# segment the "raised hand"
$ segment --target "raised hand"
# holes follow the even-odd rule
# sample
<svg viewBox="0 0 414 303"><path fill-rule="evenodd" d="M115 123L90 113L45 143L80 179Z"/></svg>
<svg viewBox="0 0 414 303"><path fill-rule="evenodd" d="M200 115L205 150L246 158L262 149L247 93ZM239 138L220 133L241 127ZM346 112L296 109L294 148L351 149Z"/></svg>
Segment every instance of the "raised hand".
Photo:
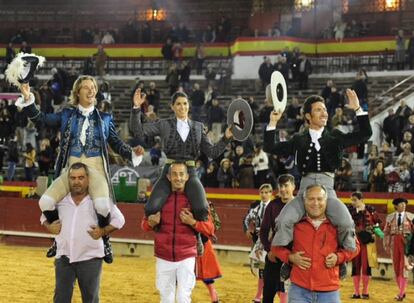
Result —
<svg viewBox="0 0 414 303"><path fill-rule="evenodd" d="M135 108L139 108L145 101L146 95L145 93L141 93L141 89L139 88L137 88L134 94L133 99L134 106Z"/></svg>
<svg viewBox="0 0 414 303"><path fill-rule="evenodd" d="M269 122L269 126L272 127L276 127L277 124L280 119L281 119L283 112L279 111L273 111L270 113Z"/></svg>
<svg viewBox="0 0 414 303"><path fill-rule="evenodd" d="M347 107L355 111L356 109L357 111L360 107L360 105L358 97L355 91L351 89L347 89L346 91L346 95L348 99L349 103L348 102Z"/></svg>
<svg viewBox="0 0 414 303"><path fill-rule="evenodd" d="M30 87L29 83L23 83L22 85L21 83L20 90L24 98L24 101L28 101L30 98Z"/></svg>
<svg viewBox="0 0 414 303"><path fill-rule="evenodd" d="M227 127L227 128L225 132L225 136L227 139L231 139L233 136L232 129L231 127Z"/></svg>

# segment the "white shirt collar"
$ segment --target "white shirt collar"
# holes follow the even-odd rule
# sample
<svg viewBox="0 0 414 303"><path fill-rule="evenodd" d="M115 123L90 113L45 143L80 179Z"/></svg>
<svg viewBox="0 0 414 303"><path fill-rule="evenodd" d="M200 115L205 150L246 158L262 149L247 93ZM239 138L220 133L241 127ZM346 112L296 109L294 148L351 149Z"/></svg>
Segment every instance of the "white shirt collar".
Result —
<svg viewBox="0 0 414 303"><path fill-rule="evenodd" d="M90 106L92 107L86 108L84 107L79 104L78 105L78 109L82 114L82 115L86 117L89 116L90 112L91 114L95 108L95 106Z"/></svg>
<svg viewBox="0 0 414 303"><path fill-rule="evenodd" d="M311 141L314 143L315 147L316 150L319 151L321 147L320 148L320 144L318 140L321 138L324 128L322 128L318 130L313 129L309 129L309 133L311 137Z"/></svg>
<svg viewBox="0 0 414 303"><path fill-rule="evenodd" d="M404 218L405 212L406 211L404 211L400 213L396 212L396 218L398 219L399 214L401 214L401 218Z"/></svg>

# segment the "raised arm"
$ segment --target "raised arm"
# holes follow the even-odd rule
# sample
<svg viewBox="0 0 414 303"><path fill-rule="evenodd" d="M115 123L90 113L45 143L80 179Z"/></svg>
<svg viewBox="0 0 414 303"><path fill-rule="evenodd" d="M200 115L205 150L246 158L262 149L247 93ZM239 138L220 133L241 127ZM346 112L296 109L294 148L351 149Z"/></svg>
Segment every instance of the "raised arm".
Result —
<svg viewBox="0 0 414 303"><path fill-rule="evenodd" d="M34 95L30 91L30 87L28 83L24 83L26 84L22 84L20 88L22 95L16 102L16 106L21 107L23 111L27 116L33 123L41 122L45 124L46 126L54 128L60 127L61 121L61 112L57 113L50 113L46 114L41 112L35 103L35 99Z"/></svg>

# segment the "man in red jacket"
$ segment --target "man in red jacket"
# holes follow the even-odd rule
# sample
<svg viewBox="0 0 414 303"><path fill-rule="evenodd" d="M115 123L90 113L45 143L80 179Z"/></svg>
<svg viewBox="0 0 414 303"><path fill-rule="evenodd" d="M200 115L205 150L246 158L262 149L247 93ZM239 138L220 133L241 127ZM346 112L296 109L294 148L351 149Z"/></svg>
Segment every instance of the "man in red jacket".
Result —
<svg viewBox="0 0 414 303"><path fill-rule="evenodd" d="M156 286L160 294L161 302L166 303L174 303L177 293L177 302L182 303L187 303L191 302L191 292L195 285L195 258L197 255L197 244L196 233L201 232L207 234L213 234L214 230L214 225L210 220L206 221L196 221L191 211L189 202L184 192L185 184L189 177L187 170L187 166L183 163L173 163L169 168L167 177L171 184L172 191L163 207L161 211L146 218L144 217L141 225L144 230L149 231L155 229L154 248L156 259Z"/></svg>
<svg viewBox="0 0 414 303"><path fill-rule="evenodd" d="M304 192L305 209L306 213L302 220L296 224L294 229L293 246L291 250L285 247L275 246L272 247L272 253L284 262L292 264L292 269L290 277L291 283L288 294L289 298L289 302L304 303L340 303L339 286L339 265L350 260L358 255L360 249L358 240L355 251L349 251L338 248L337 230L326 217L327 197L327 193L325 187L321 185L309 185Z"/></svg>

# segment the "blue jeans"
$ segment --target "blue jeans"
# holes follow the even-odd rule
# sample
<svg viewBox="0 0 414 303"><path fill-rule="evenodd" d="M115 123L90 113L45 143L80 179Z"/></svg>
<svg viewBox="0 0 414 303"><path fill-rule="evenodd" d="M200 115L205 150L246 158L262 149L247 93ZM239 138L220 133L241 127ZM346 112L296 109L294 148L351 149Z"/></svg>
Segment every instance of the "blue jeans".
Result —
<svg viewBox="0 0 414 303"><path fill-rule="evenodd" d="M9 160L8 166L7 179L8 181L12 181L14 179L16 164L16 162L10 161Z"/></svg>
<svg viewBox="0 0 414 303"><path fill-rule="evenodd" d="M321 292L315 291L311 291L301 287L291 282L288 293L288 303L340 303L339 291Z"/></svg>

